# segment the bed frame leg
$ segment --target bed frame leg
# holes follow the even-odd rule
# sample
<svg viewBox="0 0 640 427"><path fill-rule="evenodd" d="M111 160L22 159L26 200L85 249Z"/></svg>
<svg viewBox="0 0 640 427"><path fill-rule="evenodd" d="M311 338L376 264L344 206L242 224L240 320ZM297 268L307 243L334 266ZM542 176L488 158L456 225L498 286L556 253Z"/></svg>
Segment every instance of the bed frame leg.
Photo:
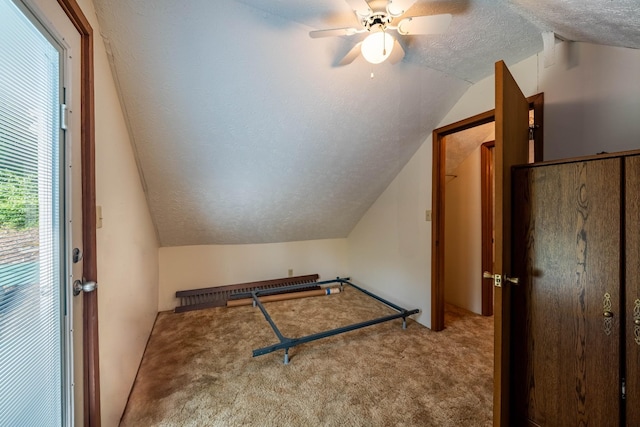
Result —
<svg viewBox="0 0 640 427"><path fill-rule="evenodd" d="M289 364L289 360L288 349L289 348L285 349L284 360L284 364L287 365Z"/></svg>
<svg viewBox="0 0 640 427"><path fill-rule="evenodd" d="M402 327L403 330L406 330L407 326L406 318L403 318L403 322Z"/></svg>

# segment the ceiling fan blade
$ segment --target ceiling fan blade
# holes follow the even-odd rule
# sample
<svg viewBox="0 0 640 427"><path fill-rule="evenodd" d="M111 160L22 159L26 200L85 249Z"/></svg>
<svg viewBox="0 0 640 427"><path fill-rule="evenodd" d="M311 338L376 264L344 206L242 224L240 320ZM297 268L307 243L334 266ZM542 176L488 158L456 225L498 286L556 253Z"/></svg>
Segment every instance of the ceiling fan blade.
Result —
<svg viewBox="0 0 640 427"><path fill-rule="evenodd" d="M336 29L316 30L308 32L311 38L317 38L337 36L348 36L353 35L359 32L356 28L338 28Z"/></svg>
<svg viewBox="0 0 640 427"><path fill-rule="evenodd" d="M360 18L369 17L373 12L369 6L366 0L345 0L356 14Z"/></svg>
<svg viewBox="0 0 640 427"><path fill-rule="evenodd" d="M389 0L386 9L389 14L394 17L397 17L402 15L414 4L416 0Z"/></svg>
<svg viewBox="0 0 640 427"><path fill-rule="evenodd" d="M439 14L441 15L423 16L411 17L403 19L398 23L397 30L399 34L406 35L438 34L447 30L452 19L452 14Z"/></svg>
<svg viewBox="0 0 640 427"><path fill-rule="evenodd" d="M404 50L398 40L394 40L394 46L392 51L388 58L388 61L393 64L400 62L403 58L405 54Z"/></svg>
<svg viewBox="0 0 640 427"><path fill-rule="evenodd" d="M359 42L344 56L338 64L339 66L347 65L353 62L361 53L361 46L362 42Z"/></svg>

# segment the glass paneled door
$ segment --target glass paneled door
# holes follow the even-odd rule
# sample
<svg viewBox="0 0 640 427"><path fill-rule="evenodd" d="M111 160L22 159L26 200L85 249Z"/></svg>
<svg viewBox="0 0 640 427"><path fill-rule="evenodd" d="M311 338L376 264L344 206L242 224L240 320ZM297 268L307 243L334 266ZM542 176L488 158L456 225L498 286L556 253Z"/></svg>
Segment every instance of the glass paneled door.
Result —
<svg viewBox="0 0 640 427"><path fill-rule="evenodd" d="M63 49L25 7L10 0L0 0L0 426L43 426L68 424L72 418L70 342L71 312L66 283L70 273L67 260L67 231L64 126Z"/></svg>

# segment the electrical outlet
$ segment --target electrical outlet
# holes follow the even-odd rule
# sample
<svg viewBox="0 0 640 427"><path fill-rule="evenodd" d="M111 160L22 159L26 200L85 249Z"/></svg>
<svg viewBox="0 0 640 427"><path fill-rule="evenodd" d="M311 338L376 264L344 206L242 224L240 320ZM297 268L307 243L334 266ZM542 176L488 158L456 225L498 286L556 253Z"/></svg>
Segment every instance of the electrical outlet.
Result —
<svg viewBox="0 0 640 427"><path fill-rule="evenodd" d="M289 269L288 272L288 277L293 277L293 269Z"/></svg>
<svg viewBox="0 0 640 427"><path fill-rule="evenodd" d="M426 210L426 216L425 220L428 221L432 221L432 211L430 210Z"/></svg>

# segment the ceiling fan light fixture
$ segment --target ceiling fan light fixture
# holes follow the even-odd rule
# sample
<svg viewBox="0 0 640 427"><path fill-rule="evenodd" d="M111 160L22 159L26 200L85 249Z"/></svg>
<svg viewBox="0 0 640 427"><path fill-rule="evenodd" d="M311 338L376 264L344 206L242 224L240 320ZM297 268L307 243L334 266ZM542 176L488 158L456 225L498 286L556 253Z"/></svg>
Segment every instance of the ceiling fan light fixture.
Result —
<svg viewBox="0 0 640 427"><path fill-rule="evenodd" d="M384 62L390 55L393 49L395 40L391 35L385 32L380 31L369 34L362 43L361 48L362 55L369 63L376 64Z"/></svg>

